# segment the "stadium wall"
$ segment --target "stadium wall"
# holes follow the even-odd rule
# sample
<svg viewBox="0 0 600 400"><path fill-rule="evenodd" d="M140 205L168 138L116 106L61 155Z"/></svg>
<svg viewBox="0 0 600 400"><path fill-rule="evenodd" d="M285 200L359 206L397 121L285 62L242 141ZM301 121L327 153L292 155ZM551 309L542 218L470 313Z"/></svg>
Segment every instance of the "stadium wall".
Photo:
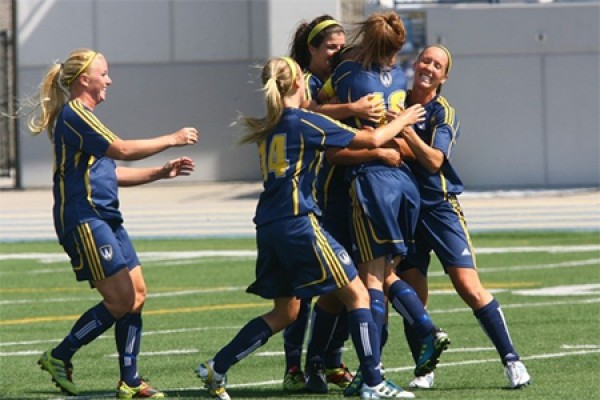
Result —
<svg viewBox="0 0 600 400"><path fill-rule="evenodd" d="M263 110L256 69L250 68L269 56L287 53L292 34L299 21L324 13L340 18L340 2L336 0L152 0L20 0L18 4L19 94L33 94L49 62L61 62L74 47L92 47L107 55L113 84L108 90L108 100L96 109L97 114L115 133L124 138L148 137L193 125L201 130L201 142L193 148L173 149L135 165L156 165L185 153L196 159L199 168L189 181L260 180L256 150L251 146L237 146L239 131L230 125L239 111L262 116ZM462 122L462 136L455 158L468 188L545 187L600 186L600 62L600 4L499 5L426 7L428 42L441 41L453 50L456 67L444 92L456 107ZM23 120L20 125L21 182L24 188L50 185L52 156L47 138L30 136Z"/></svg>

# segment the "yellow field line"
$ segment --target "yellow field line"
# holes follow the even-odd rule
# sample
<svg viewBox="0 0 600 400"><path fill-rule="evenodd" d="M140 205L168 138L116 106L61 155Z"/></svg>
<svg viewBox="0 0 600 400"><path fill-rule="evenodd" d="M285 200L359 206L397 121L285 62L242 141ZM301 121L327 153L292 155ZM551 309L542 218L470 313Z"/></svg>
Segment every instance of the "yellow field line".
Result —
<svg viewBox="0 0 600 400"><path fill-rule="evenodd" d="M142 313L146 316L151 315L176 314L210 311L215 311L227 309L241 309L263 307L267 307L271 305L271 303L266 301L261 303L229 304L216 305L193 307L191 307L168 309L146 310ZM29 324L45 322L54 322L79 319L79 315L70 315L68 316L52 316L36 317L12 320L4 320L0 321L0 325L6 325Z"/></svg>

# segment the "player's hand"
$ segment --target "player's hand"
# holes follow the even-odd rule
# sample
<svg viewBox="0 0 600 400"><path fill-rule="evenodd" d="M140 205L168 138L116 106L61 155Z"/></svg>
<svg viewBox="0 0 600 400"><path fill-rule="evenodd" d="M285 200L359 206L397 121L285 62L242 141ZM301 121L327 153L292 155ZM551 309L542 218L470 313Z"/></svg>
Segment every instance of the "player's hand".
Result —
<svg viewBox="0 0 600 400"><path fill-rule="evenodd" d="M381 161L386 165L393 167L399 167L402 163L402 159L401 154L399 149L395 148L389 148L383 147L377 149L377 155L380 161Z"/></svg>
<svg viewBox="0 0 600 400"><path fill-rule="evenodd" d="M353 109L353 113L358 117L362 119L367 120L374 123L379 123L385 115L385 105L382 99L378 97L371 95L367 95L362 97L353 103L352 102Z"/></svg>
<svg viewBox="0 0 600 400"><path fill-rule="evenodd" d="M414 104L414 105L406 109L399 112L398 117L404 118L404 123L412 125L425 119L425 110L422 105L418 104Z"/></svg>
<svg viewBox="0 0 600 400"><path fill-rule="evenodd" d="M190 127L185 127L172 134L174 141L174 146L180 146L191 145L197 143L199 139L199 133L196 128Z"/></svg>
<svg viewBox="0 0 600 400"><path fill-rule="evenodd" d="M165 179L171 178L179 176L189 176L195 169L195 163L191 158L183 156L179 158L168 161L162 168L162 177Z"/></svg>

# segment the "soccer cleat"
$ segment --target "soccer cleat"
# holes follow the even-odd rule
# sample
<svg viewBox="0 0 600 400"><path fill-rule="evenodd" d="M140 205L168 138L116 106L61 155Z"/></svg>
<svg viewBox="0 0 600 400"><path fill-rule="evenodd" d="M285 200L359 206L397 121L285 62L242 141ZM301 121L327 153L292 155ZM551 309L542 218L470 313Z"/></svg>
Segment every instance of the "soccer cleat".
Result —
<svg viewBox="0 0 600 400"><path fill-rule="evenodd" d="M343 362L340 367L336 368L327 368L325 371L326 379L328 383L336 385L341 388L345 389L349 386L353 379L353 376L346 366Z"/></svg>
<svg viewBox="0 0 600 400"><path fill-rule="evenodd" d="M363 385L360 390L360 396L361 400L383 399L392 398L415 398L415 395L411 392L406 391L394 384L388 380L384 380L379 384L375 386L371 387L364 384Z"/></svg>
<svg viewBox="0 0 600 400"><path fill-rule="evenodd" d="M409 384L408 386L411 388L425 389L429 389L433 388L434 384L435 373L433 371L422 376L418 376L413 379Z"/></svg>
<svg viewBox="0 0 600 400"><path fill-rule="evenodd" d="M419 359L418 360L414 372L415 377L422 376L434 371L439 362L439 358L442 352L447 349L450 344L450 340L447 333L439 328L435 328L428 336L424 338Z"/></svg>
<svg viewBox="0 0 600 400"><path fill-rule="evenodd" d="M284 376L283 385L284 391L295 392L302 391L306 389L306 382L304 374L299 366L293 366L287 370Z"/></svg>
<svg viewBox="0 0 600 400"><path fill-rule="evenodd" d="M531 378L526 368L522 362L517 360L518 361L511 361L507 362L504 368L505 375L509 381L509 384L512 389L517 389L529 385L531 382Z"/></svg>
<svg viewBox="0 0 600 400"><path fill-rule="evenodd" d="M364 382L363 380L362 373L359 369L355 374L352 380L349 385L345 388L343 393L345 397L350 397L354 396L359 395L359 394Z"/></svg>
<svg viewBox="0 0 600 400"><path fill-rule="evenodd" d="M314 363L307 366L306 373L306 389L310 392L315 393L319 393L323 394L328 393L328 386L327 379L325 374L325 370L322 364L318 363Z"/></svg>
<svg viewBox="0 0 600 400"><path fill-rule="evenodd" d="M76 396L78 391L72 379L73 367L71 363L63 360L57 359L52 356L50 351L45 351L38 361L38 363L42 370L47 371L51 376L52 380L61 391L67 393L65 394Z"/></svg>
<svg viewBox="0 0 600 400"><path fill-rule="evenodd" d="M203 381L211 396L215 397L221 400L231 400L231 398L225 389L227 379L225 374L220 374L214 371L214 360L209 360L200 364L197 369L197 376Z"/></svg>
<svg viewBox="0 0 600 400"><path fill-rule="evenodd" d="M149 384L142 380L139 386L135 387L131 387L121 380L117 386L116 394L116 398L121 399L146 398L165 398L165 394L151 387Z"/></svg>

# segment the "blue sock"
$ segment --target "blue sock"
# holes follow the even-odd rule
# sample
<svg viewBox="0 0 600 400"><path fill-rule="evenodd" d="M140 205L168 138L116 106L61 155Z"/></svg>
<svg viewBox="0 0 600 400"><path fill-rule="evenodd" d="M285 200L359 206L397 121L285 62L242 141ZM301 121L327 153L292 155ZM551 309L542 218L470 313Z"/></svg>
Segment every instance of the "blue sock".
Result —
<svg viewBox="0 0 600 400"><path fill-rule="evenodd" d="M299 313L297 319L283 331L285 359L286 365L286 371L294 366L301 367L301 359L304 340L310 314L310 310L312 299L302 299L300 305Z"/></svg>
<svg viewBox="0 0 600 400"><path fill-rule="evenodd" d="M386 319L386 301L384 292L380 290L376 289L368 289L370 297L370 304L373 320L375 324L380 335L383 329ZM381 335L379 338L379 343L381 343Z"/></svg>
<svg viewBox="0 0 600 400"><path fill-rule="evenodd" d="M217 373L224 374L228 371L230 367L238 362L250 354L255 350L266 343L273 333L270 327L262 317L257 317L247 323L230 342L217 353L214 358L214 369Z"/></svg>
<svg viewBox="0 0 600 400"><path fill-rule="evenodd" d="M420 337L407 321L404 318L403 323L405 336L413 359L416 363L420 356L422 341Z"/></svg>
<svg viewBox="0 0 600 400"><path fill-rule="evenodd" d="M389 336L388 325L387 323L384 323L381 329L381 348L380 352L382 353L385 346L387 342Z"/></svg>
<svg viewBox="0 0 600 400"><path fill-rule="evenodd" d="M325 368L338 368L342 366L342 356L344 344L349 339L348 319L346 310L344 309L338 316L338 321L336 325L330 342L325 354Z"/></svg>
<svg viewBox="0 0 600 400"><path fill-rule="evenodd" d="M381 374L379 367L380 361L380 334L373 320L371 311L367 309L356 309L348 313L348 320L349 328L353 343L360 363L360 367L363 377L365 383L370 386L374 386L378 384L382 381Z"/></svg>
<svg viewBox="0 0 600 400"><path fill-rule="evenodd" d="M483 307L473 312L484 331L491 340L494 345L504 364L509 361L514 361L519 360L519 356L513 346L503 313L496 299L492 299L492 301Z"/></svg>
<svg viewBox="0 0 600 400"><path fill-rule="evenodd" d="M306 365L319 364L324 365L325 357L325 353L331 341L332 336L338 320L338 315L325 312L318 304L314 305L311 322L311 332L307 350Z"/></svg>
<svg viewBox="0 0 600 400"><path fill-rule="evenodd" d="M73 326L70 332L57 347L53 349L51 353L53 357L65 361L69 361L78 350L84 345L89 343L98 337L111 327L115 321L114 317L110 313L102 301L80 316L78 320Z"/></svg>
<svg viewBox="0 0 600 400"><path fill-rule="evenodd" d="M423 304L412 287L402 280L398 280L390 287L388 295L393 308L408 322L420 337L425 337L431 333L435 326L431 320L429 315Z"/></svg>
<svg viewBox="0 0 600 400"><path fill-rule="evenodd" d="M115 337L117 349L119 356L120 376L123 381L131 387L138 387L141 383L141 379L138 373L137 366L137 357L140 351L142 328L143 324L141 314L137 313L130 313L115 322Z"/></svg>

